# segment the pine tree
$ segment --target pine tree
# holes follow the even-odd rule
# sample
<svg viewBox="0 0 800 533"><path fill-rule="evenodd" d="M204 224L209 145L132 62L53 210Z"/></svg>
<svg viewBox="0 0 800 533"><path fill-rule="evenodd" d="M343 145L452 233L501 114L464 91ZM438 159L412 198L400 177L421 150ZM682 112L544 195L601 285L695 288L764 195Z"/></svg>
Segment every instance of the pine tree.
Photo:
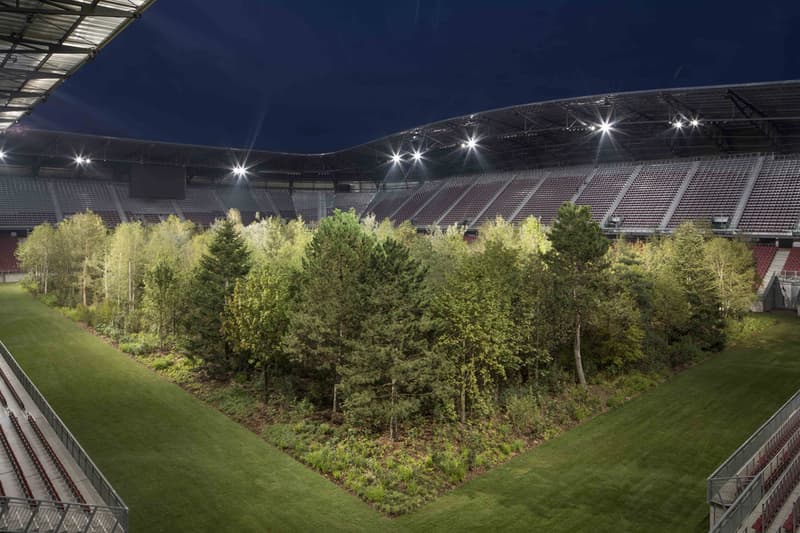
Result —
<svg viewBox="0 0 800 533"><path fill-rule="evenodd" d="M604 273L608 266L605 257L609 244L598 224L591 219L591 209L587 206L577 206L568 202L561 206L550 233L550 238L553 248L547 253L547 258L556 275L564 307L572 313L574 338L573 349L576 370L579 382L583 387L587 386L583 367L581 347L582 330L586 316L594 304L595 299L599 297Z"/></svg>
<svg viewBox="0 0 800 533"><path fill-rule="evenodd" d="M423 291L425 272L418 261L411 258L408 248L391 238L384 241L374 249L362 287L366 313L358 341L340 366L342 376L341 387L345 397L344 410L349 421L354 425L376 429L388 428L390 438L396 439L400 424L418 412L420 405L419 396L429 384L429 366L426 359L428 347L424 320L425 298Z"/></svg>
<svg viewBox="0 0 800 533"><path fill-rule="evenodd" d="M187 347L190 354L205 361L211 372L221 372L240 369L240 362L234 360L232 348L223 335L222 329L226 298L232 294L237 280L249 272L249 252L246 244L231 220L225 218L213 231L213 237L207 251L201 259L190 286L188 308L184 323L187 335Z"/></svg>
<svg viewBox="0 0 800 533"><path fill-rule="evenodd" d="M315 376L314 382L331 392L330 401L334 415L337 411L339 380L339 367L348 357L360 335L364 313L363 296L359 286L363 280L375 240L372 236L364 231L355 214L337 211L333 216L323 219L306 250L302 271L299 276L296 302L290 312L289 326L284 345L286 352Z"/></svg>

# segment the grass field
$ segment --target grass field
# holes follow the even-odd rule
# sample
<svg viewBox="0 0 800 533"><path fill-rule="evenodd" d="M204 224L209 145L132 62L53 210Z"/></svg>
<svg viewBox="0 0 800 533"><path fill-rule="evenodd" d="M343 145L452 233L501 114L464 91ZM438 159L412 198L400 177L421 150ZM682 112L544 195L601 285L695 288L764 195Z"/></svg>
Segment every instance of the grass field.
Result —
<svg viewBox="0 0 800 533"><path fill-rule="evenodd" d="M132 532L181 531L186 532L324 530L442 531L499 529L537 531L706 531L704 478L800 385L800 322L790 316L762 317L773 323L766 333L685 372L660 387L521 456L411 514L392 520L386 518L181 390L100 341L57 313L27 296L16 286L0 286L0 336L131 508Z"/></svg>

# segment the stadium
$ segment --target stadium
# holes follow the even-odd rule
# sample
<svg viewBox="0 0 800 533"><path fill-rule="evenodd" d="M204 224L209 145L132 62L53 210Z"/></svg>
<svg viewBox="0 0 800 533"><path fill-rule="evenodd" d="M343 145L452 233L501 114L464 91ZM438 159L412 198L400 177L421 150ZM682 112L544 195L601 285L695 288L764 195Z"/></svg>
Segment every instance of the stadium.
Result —
<svg viewBox="0 0 800 533"><path fill-rule="evenodd" d="M0 8L0 330L0 420L0 530L9 531L301 530L313 527L353 530L527 529L534 522L543 530L589 529L581 514L597 516L596 530L641 530L649 524L631 518L652 512L651 530L796 531L800 525L800 392L796 392L797 316L800 311L800 80L607 93L522 104L439 120L338 151L306 154L178 143L29 128L24 119L128 26L147 14L153 0L45 2L24 0ZM132 226L144 236L181 223L204 247L228 220L244 236L253 227L298 223L311 241L349 214L366 228L387 220L413 253L429 241L457 235L449 261L457 262L462 245L483 251L493 231L517 232L531 224L554 236L566 204L584 213L603 241L636 247L678 239L687 226L700 227L706 240L745 245L756 278L743 283L751 293L743 314L781 334L743 339L719 355L673 363L677 370L652 390L622 395L631 405L603 407L560 424L553 437L531 437L519 450L458 477L429 497L399 510L351 482L340 467L319 466L279 439L262 441L270 428L247 425L257 416L233 414L177 378L162 378L115 350L144 337L127 335L131 323L149 320L147 292L157 279L144 272L134 281L136 259L106 242L103 257L67 270L76 280L59 303L47 299L63 282L56 259L31 267L32 244L41 228L66 228L88 212L103 225L103 239ZM620 455L607 455L607 472L566 464L558 454L588 449L629 425L640 427L642 443L661 435L652 451L621 447ZM370 374L356 351L333 381L331 425L361 417L353 376ZM655 496L626 508L627 491L646 493L649 478L616 479L617 472L651 456L673 462L672 446L685 456L674 474L662 463ZM267 388L267 363L250 367L235 358L203 366L192 361L216 380L220 371L235 388L242 374ZM287 383L321 403L314 372L289 357L276 363L265 357ZM119 339L101 329L98 317L120 284L117 305L127 310ZM512 495L555 464L565 469L541 481L541 494L562 483L570 486L550 496L527 495L521 504ZM463 390L453 420L490 418ZM691 443L680 434L664 438L658 417L682 431L708 430ZM573 341L557 338L548 357L570 360ZM611 493L608 517L588 503L595 490ZM508 392L476 370L475 387L487 385L486 398ZM90 328L102 341L22 292L23 285L42 301ZM264 319L246 332L263 344L272 323ZM411 432L392 415L387 427L391 440ZM588 367L615 377L624 364L596 362ZM157 327L161 357L167 357L162 330L178 335L161 317ZM281 349L300 350L302 334L281 339ZM267 507L266 514L232 509L228 494L243 507ZM560 262L543 252L542 269L557 272ZM339 389L346 395L344 421L336 418ZM463 511L472 499L489 503L484 510ZM177 313L203 320L191 303ZM194 489L171 485L185 474ZM691 504L691 524L676 521ZM240 340L254 359L257 342ZM231 308L239 292L231 292L222 301ZM598 339L604 325L585 325ZM211 508L196 521L190 515L204 506ZM94 314L91 322L77 314L88 308ZM759 355L768 359L761 367L749 360ZM425 397L416 417L427 417ZM575 487L596 483L587 495ZM233 317L214 332L229 331ZM301 262L310 273L310 251ZM476 280L487 273L465 269ZM614 338L634 330L611 330ZM460 510L466 522L451 522ZM126 280L108 273L116 267ZM580 317L576 353L580 355Z"/></svg>

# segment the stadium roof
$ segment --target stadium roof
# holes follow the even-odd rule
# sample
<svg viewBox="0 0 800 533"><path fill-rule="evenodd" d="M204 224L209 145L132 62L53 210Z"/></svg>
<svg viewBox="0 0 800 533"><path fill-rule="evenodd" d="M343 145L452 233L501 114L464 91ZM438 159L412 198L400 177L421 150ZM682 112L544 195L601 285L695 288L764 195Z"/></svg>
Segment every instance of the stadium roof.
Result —
<svg viewBox="0 0 800 533"><path fill-rule="evenodd" d="M0 132L15 123L38 103L45 99L51 91L89 60L119 32L156 0L0 0Z"/></svg>
<svg viewBox="0 0 800 533"><path fill-rule="evenodd" d="M163 164L185 166L201 173L226 175L235 164L247 167L251 175L267 177L277 174L294 179L380 179L433 178L465 172L555 166L604 162L670 159L763 152L800 153L800 80L766 83L614 93L533 103L475 113L413 128L348 149L322 154L298 154L187 145L13 128L7 132L4 148L12 157L35 157L44 164L57 160L70 161L77 154L91 155L93 161L111 164ZM413 159L414 152L419 152L420 160Z"/></svg>

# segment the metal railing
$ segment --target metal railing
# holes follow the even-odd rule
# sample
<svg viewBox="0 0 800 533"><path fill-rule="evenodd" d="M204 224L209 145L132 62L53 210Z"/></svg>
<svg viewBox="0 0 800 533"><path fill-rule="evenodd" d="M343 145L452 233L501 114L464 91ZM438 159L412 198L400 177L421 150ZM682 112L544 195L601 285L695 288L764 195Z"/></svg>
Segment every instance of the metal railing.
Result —
<svg viewBox="0 0 800 533"><path fill-rule="evenodd" d="M29 500L21 498L0 497L0 529L4 532L24 533L31 532L57 532L114 533L125 532L116 513L111 508L74 503L46 501L42 500Z"/></svg>
<svg viewBox="0 0 800 533"><path fill-rule="evenodd" d="M124 532L128 530L128 509L124 502L78 442L38 389L19 365L5 345L0 340L0 354L8 365L69 453L107 506L89 505L81 504L82 509L89 507L94 514L106 515L110 513L115 517L117 525L108 531L120 531ZM26 504L30 505L30 501L22 499ZM107 531L102 528L96 531ZM93 528L86 531L94 531Z"/></svg>
<svg viewBox="0 0 800 533"><path fill-rule="evenodd" d="M764 495L763 486L763 472L756 475L753 479L739 495L733 503L710 529L710 533L735 533L740 529L742 524L749 515L754 511Z"/></svg>

